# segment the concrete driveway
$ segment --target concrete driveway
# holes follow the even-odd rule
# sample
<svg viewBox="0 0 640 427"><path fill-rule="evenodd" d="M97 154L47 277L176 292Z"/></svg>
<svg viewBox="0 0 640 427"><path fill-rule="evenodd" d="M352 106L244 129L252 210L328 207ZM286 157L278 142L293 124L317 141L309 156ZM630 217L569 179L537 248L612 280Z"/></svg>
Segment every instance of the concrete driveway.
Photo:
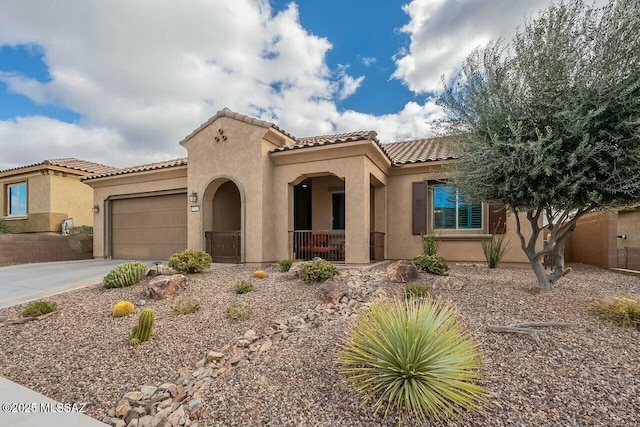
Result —
<svg viewBox="0 0 640 427"><path fill-rule="evenodd" d="M115 266L125 261L123 260L80 260L58 262L25 264L10 266L0 267L0 308L6 307L64 292L89 285L100 283L105 275Z"/></svg>

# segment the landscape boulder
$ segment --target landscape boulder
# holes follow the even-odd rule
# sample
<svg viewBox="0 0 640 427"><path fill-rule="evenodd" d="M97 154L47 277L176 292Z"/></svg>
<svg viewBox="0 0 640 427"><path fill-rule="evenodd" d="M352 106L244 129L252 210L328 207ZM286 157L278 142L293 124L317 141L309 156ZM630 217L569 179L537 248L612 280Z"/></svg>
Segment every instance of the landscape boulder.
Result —
<svg viewBox="0 0 640 427"><path fill-rule="evenodd" d="M419 279L419 273L415 265L411 261L405 260L400 260L390 264L387 268L387 273L389 281L395 283L408 283L413 282Z"/></svg>
<svg viewBox="0 0 640 427"><path fill-rule="evenodd" d="M151 298L156 299L165 299L173 296L181 289L186 288L187 280L185 276L181 274L176 274L169 276L157 276L150 280L146 290L146 295Z"/></svg>

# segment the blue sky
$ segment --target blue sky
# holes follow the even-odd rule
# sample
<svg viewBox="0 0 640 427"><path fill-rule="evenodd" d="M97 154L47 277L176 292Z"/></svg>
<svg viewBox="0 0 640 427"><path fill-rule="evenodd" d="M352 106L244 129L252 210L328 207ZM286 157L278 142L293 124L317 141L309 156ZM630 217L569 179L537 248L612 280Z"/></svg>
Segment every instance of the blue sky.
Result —
<svg viewBox="0 0 640 427"><path fill-rule="evenodd" d="M177 142L223 107L274 122L295 136L303 136L374 129L383 143L431 136L432 122L444 116L433 97L441 90L440 75L452 76L470 51L498 37L510 38L525 17L548 5L548 0L414 0L403 2L388 0L302 0L295 2L276 0L190 0L182 2L142 0L128 1L68 0L64 2L34 0L27 2L4 2L0 19L0 145L13 148L0 154L0 169L38 162L48 158L75 157L123 167L187 155Z"/></svg>

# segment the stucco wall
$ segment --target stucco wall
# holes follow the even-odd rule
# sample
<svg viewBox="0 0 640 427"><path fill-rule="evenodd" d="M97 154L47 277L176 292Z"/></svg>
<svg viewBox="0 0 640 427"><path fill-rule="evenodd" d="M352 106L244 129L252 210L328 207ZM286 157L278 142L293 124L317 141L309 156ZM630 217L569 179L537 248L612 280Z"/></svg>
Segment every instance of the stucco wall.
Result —
<svg viewBox="0 0 640 427"><path fill-rule="evenodd" d="M630 247L640 248L640 210L633 211L622 211L617 214L617 235L626 235L627 239L617 239L617 247L620 248L632 248Z"/></svg>
<svg viewBox="0 0 640 427"><path fill-rule="evenodd" d="M387 198L388 214L387 249L387 259L411 259L422 252L421 236L412 234L412 183L427 180L439 180L444 179L449 175L443 164L434 163L426 165L403 167L394 170L392 174L388 179ZM480 231L468 233L443 232L439 233L440 241L439 254L449 261L456 262L486 262L481 245L481 239L487 236L488 229ZM509 241L509 249L503 258L503 262L528 263L528 259L520 247L520 240L516 233L516 223L514 215L508 215L506 237ZM531 229L524 217L521 222L525 236L529 234ZM486 205L483 214L486 219L487 211Z"/></svg>
<svg viewBox="0 0 640 427"><path fill-rule="evenodd" d="M93 221L91 209L93 197L91 188L81 183L79 175L43 168L0 178L0 197L2 201L2 215L6 215L8 210L7 193L7 185L22 182L27 182L27 215L7 217L14 233L32 232L37 233L59 233L61 221L68 218L74 218L74 225L92 225Z"/></svg>
<svg viewBox="0 0 640 427"><path fill-rule="evenodd" d="M93 251L94 257L99 258L105 257L105 219L108 215L107 210L107 201L110 197L126 195L136 195L187 189L187 171L185 166L142 173L118 176L107 179L101 179L85 181L93 190L94 204L98 205L100 209L99 213L93 214L94 232ZM195 214L190 212L189 215Z"/></svg>
<svg viewBox="0 0 640 427"><path fill-rule="evenodd" d="M330 176L312 177L312 228L315 230L332 230L332 194L338 192L344 192L345 182L335 176Z"/></svg>
<svg viewBox="0 0 640 427"><path fill-rule="evenodd" d="M578 222L576 228L572 234L569 241L570 251L570 261L593 265L608 269L617 267L617 244L616 240L617 224L617 214L609 212L595 212L584 216Z"/></svg>
<svg viewBox="0 0 640 427"><path fill-rule="evenodd" d="M275 145L263 142L263 138L269 130L261 126L248 124L226 117L221 117L182 144L187 149L189 158L188 177L188 185L189 193L196 191L206 203L212 197L211 192L220 184L228 180L234 181L240 191L242 204L241 217L242 244L241 255L242 262L257 263L263 262L265 253L271 253L272 240L268 226L273 214L272 206L265 197L265 188L271 188L269 172L265 173L264 169L266 145L274 149ZM204 220L210 218L207 209L212 209L212 205L204 203L199 213L190 213L188 243L189 248L204 249L204 232L206 228ZM220 139L220 129L227 140Z"/></svg>
<svg viewBox="0 0 640 427"><path fill-rule="evenodd" d="M93 192L91 188L80 181L80 177L68 175L66 177L61 175L50 175L51 200L50 207L52 212L59 212L66 213L68 217L73 218L75 227L83 225L89 226L93 226L93 214L92 210L93 202Z"/></svg>

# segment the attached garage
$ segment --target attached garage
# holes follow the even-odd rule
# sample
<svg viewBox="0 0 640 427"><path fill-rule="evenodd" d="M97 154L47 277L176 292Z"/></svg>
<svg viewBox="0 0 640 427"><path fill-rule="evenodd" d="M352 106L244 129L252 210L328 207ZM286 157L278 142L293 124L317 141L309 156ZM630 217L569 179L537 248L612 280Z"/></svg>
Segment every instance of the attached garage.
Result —
<svg viewBox="0 0 640 427"><path fill-rule="evenodd" d="M187 248L187 218L188 210L186 193L175 194L125 198L110 200L111 258L118 259L166 260L173 254Z"/></svg>

